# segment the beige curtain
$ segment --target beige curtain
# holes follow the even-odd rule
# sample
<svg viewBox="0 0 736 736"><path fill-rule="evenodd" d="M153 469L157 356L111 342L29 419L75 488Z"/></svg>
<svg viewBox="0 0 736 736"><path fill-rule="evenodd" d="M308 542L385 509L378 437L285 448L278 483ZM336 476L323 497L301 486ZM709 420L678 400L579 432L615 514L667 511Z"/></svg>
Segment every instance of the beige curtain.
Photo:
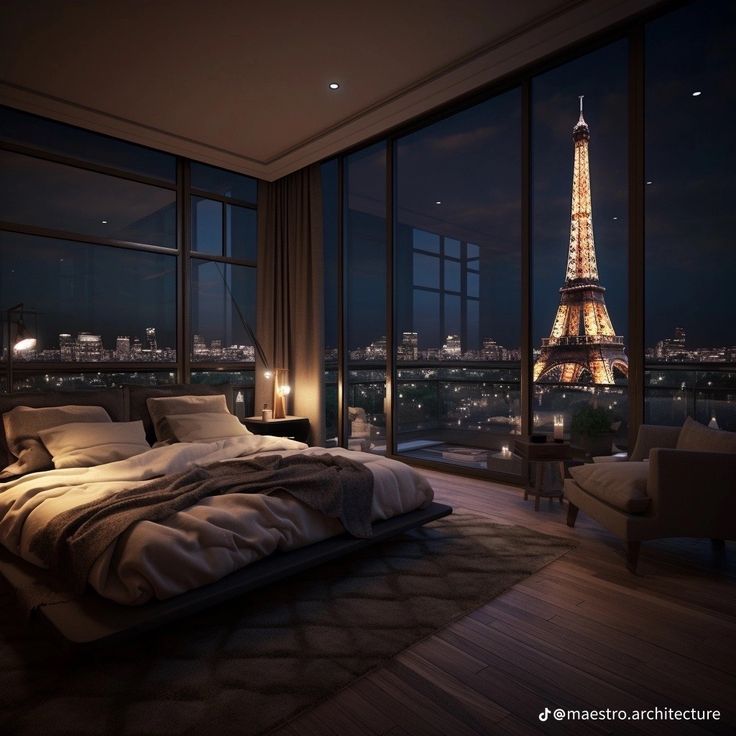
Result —
<svg viewBox="0 0 736 736"><path fill-rule="evenodd" d="M320 170L317 164L271 183L259 182L258 207L259 235L257 285L257 335L271 368L288 368L292 391L288 403L288 414L309 417L311 426L311 443L319 445L324 443L323 396L323 278L322 207ZM263 365L256 364L256 415L265 403L272 407L273 382L263 378Z"/></svg>

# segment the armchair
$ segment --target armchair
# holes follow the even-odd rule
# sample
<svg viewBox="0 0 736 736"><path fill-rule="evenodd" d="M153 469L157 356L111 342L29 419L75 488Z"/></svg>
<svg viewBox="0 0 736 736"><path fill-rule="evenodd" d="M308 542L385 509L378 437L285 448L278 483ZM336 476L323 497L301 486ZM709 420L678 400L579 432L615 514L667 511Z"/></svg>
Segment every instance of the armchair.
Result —
<svg viewBox="0 0 736 736"><path fill-rule="evenodd" d="M350 424L350 434L348 440L348 445L349 449L356 449L366 452L370 450L373 444L374 428L372 424L368 421L365 409L361 407L348 407L348 417Z"/></svg>
<svg viewBox="0 0 736 736"><path fill-rule="evenodd" d="M564 481L564 494L569 503L567 525L573 528L580 509L625 542L627 569L635 573L642 541L670 537L710 537L716 545L722 546L723 540L736 538L736 433L712 430L688 418L682 428L661 427L641 425L630 461L576 467L569 470L572 476Z"/></svg>

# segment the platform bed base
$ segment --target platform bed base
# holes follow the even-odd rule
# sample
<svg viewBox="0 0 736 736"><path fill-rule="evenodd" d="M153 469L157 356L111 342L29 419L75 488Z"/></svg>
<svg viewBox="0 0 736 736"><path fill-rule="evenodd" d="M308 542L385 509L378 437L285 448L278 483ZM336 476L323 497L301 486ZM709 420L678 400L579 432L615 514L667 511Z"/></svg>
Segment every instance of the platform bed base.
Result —
<svg viewBox="0 0 736 736"><path fill-rule="evenodd" d="M352 553L453 513L451 507L434 502L424 508L373 524L373 536L369 539L358 539L344 535L288 552L275 554L237 571L214 583L167 600L138 606L126 606L114 603L90 591L70 601L39 606L35 613L57 633L73 645L87 645L134 635L155 628L265 586L326 562ZM23 590L31 587L49 587L49 573L25 562L2 548L0 556L0 573L15 590Z"/></svg>

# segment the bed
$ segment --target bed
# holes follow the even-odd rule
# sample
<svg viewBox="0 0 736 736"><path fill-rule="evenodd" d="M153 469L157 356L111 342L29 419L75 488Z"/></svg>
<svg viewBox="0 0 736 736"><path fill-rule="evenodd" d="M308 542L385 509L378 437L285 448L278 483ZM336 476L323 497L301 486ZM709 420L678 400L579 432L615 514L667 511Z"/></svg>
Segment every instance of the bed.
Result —
<svg viewBox="0 0 736 736"><path fill-rule="evenodd" d="M451 508L433 502L431 485L410 467L383 457L336 448L313 448L287 438L250 435L228 411L232 404L227 388L181 385L162 388L130 387L85 392L17 394L0 397L0 411L4 419L0 450L13 473L0 484L0 572L16 591L21 602L71 642L86 643L146 629L248 591L451 513ZM258 474L275 463L317 474L299 486L301 476L296 475L292 492L214 492L174 511L164 502L157 518L144 516L108 537L99 537L94 558L81 568L82 583L61 576L55 558L48 556L48 535L60 519L73 518L72 526L59 526L59 537L76 537L68 529L80 529L80 512L88 519L161 486L181 488L195 474L218 474L240 479L246 471ZM338 514L325 511L319 478L334 478L332 464L371 482L372 494L363 501L368 533L346 534L352 523L341 495ZM186 488L204 488L200 476ZM42 416L44 428L27 429ZM24 455L32 460L17 472ZM309 483L317 493L305 495ZM36 466L38 452L46 457ZM116 442L106 445L108 433Z"/></svg>

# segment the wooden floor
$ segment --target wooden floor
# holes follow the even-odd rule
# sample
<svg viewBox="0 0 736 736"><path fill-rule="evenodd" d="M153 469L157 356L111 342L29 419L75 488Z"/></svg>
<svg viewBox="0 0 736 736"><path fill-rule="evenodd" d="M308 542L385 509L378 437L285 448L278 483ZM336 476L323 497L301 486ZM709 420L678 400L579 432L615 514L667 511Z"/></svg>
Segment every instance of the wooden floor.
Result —
<svg viewBox="0 0 736 736"><path fill-rule="evenodd" d="M715 559L708 540L672 540L643 544L638 576L625 571L622 545L581 512L574 531L564 525L565 507L543 501L540 513L534 513L532 501L524 502L520 489L428 471L439 501L479 513L496 522L517 524L580 542L577 548L461 620L403 652L384 667L368 675L278 731L278 736L368 736L509 734L736 734L736 544L728 543L725 559ZM599 709L699 708L721 710L721 719L694 723L655 721L540 722L538 715L546 708Z"/></svg>

